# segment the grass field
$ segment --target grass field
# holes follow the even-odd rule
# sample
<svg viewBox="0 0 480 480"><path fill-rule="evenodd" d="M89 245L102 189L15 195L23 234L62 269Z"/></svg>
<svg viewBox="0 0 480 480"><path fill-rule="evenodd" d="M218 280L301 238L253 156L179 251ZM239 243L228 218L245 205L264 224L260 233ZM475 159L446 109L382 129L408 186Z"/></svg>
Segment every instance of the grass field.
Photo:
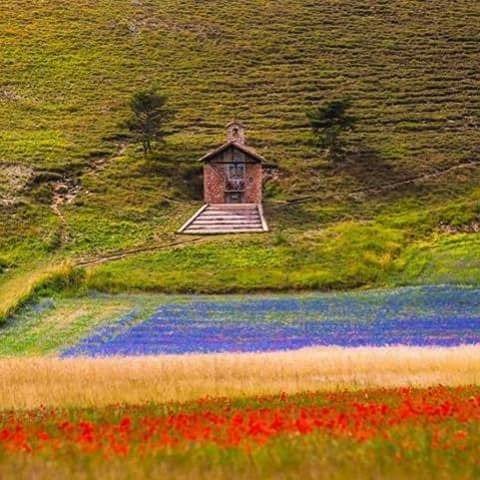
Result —
<svg viewBox="0 0 480 480"><path fill-rule="evenodd" d="M0 290L8 290L9 308L19 296L12 279L39 265L101 256L145 246L161 248L156 253L131 255L123 261L88 268L86 286L105 291L141 290L214 292L289 289L336 288L434 281L479 283L479 266L462 245L450 239L453 231L473 238L479 210L477 151L478 133L478 22L480 7L469 1L440 0L426 7L424 2L328 1L321 4L303 1L181 2L174 0L83 0L70 4L57 0L35 4L8 0L3 3L0 24L2 80L0 84L0 202ZM222 236L180 248L163 248L174 241L173 233L201 202L200 172L195 159L223 140L223 126L236 115L250 127L249 138L262 155L280 165L280 179L266 186L266 212L273 234L234 239ZM166 146L146 160L119 126L128 114L128 100L133 93L156 83L168 96L177 115L168 128L170 134ZM359 125L347 138L348 161L332 166L310 140L305 113L312 105L343 96L351 96ZM59 205L61 216L54 209L53 188L60 183L75 194L71 202ZM446 266L465 262L465 273L442 273ZM442 244L441 256L430 258L424 248Z"/></svg>
<svg viewBox="0 0 480 480"><path fill-rule="evenodd" d="M161 296L151 297L147 295L137 297L128 295L116 296L103 296L98 294L87 297L70 297L66 298L50 297L44 297L37 302L26 305L22 310L21 314L11 317L4 323L1 333L0 356L33 355L49 355L56 354L63 349L79 341L96 329L104 325L114 324L126 317L141 321L148 317L164 300Z"/></svg>

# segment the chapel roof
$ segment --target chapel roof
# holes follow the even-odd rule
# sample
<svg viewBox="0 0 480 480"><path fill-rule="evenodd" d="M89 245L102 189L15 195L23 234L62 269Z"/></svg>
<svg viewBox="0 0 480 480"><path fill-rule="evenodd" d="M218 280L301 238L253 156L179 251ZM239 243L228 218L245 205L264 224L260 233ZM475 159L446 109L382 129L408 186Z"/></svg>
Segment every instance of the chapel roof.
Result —
<svg viewBox="0 0 480 480"><path fill-rule="evenodd" d="M210 160L214 157L221 153L225 150L230 147L236 148L252 158L257 161L263 163L267 161L251 147L239 143L234 141L230 141L225 143L219 147L209 152L198 160L204 162Z"/></svg>

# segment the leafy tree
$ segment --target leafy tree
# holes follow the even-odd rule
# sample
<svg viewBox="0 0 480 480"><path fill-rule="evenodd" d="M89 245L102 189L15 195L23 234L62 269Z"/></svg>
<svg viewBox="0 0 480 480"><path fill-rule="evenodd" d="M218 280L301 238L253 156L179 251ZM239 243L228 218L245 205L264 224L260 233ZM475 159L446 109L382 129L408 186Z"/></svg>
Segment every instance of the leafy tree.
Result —
<svg viewBox="0 0 480 480"><path fill-rule="evenodd" d="M154 89L137 92L130 101L131 117L127 122L127 126L134 135L136 140L142 143L144 154L152 152L152 141L163 142L166 135L164 128L165 124L172 118L173 114L167 107L167 96L158 94Z"/></svg>
<svg viewBox="0 0 480 480"><path fill-rule="evenodd" d="M339 159L344 154L342 135L344 132L353 128L356 121L356 118L348 114L351 104L350 100L345 99L332 101L306 113L313 133L316 138L318 145L327 150L330 157L333 160Z"/></svg>

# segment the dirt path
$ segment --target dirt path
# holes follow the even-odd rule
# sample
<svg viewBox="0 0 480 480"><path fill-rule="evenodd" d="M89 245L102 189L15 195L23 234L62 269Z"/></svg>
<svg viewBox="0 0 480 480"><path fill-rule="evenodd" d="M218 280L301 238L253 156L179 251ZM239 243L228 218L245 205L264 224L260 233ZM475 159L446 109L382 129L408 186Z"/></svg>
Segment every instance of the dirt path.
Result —
<svg viewBox="0 0 480 480"><path fill-rule="evenodd" d="M440 177L457 170L471 168L478 168L480 165L480 161L470 161L453 166L446 169L412 178L375 187L355 190L345 195L352 198L358 199L367 194L374 194L396 189L402 186L421 182ZM332 193L321 197L312 194L284 201L284 205L288 205L297 204L320 198L322 199L341 199L344 195Z"/></svg>
<svg viewBox="0 0 480 480"><path fill-rule="evenodd" d="M70 241L70 237L68 223L62 211L62 206L71 204L82 190L81 178L86 175L98 172L104 169L107 164L124 155L128 147L128 142L122 142L118 144L117 151L110 156L104 156L96 158L89 163L81 174L77 177L65 175L59 180L52 183L52 201L50 207L54 214L59 218L60 224L60 236L61 244L64 245Z"/></svg>
<svg viewBox="0 0 480 480"><path fill-rule="evenodd" d="M457 170L468 168L477 168L480 164L480 162L472 161L463 163L435 172L392 183L377 187L374 187L366 189L361 189L350 193L349 196L353 196L358 194L375 193L379 193L388 190L392 190L405 185L413 184L419 182L427 181L427 180L440 177Z"/></svg>
<svg viewBox="0 0 480 480"><path fill-rule="evenodd" d="M61 180L57 181L52 184L53 195L52 199L51 208L53 212L59 219L61 224L60 235L60 240L62 245L66 244L70 239L68 224L66 219L62 212L61 206L62 207L67 204L72 203L78 194L81 188L80 184L71 178L66 177Z"/></svg>
<svg viewBox="0 0 480 480"><path fill-rule="evenodd" d="M75 263L75 267L88 267L126 258L140 253L158 251L173 248L179 248L209 240L203 237L191 237L187 239L174 241L164 244L151 244L139 247L110 253L91 258L86 257L78 259ZM62 223L62 244L69 241L67 222L62 212L61 207L74 201L81 190L81 184L67 178L53 184L54 195L51 207ZM400 181L387 184L377 187L356 190L346 195L350 197L358 198L366 194L392 190L402 186L440 177L456 170L479 167L480 162L472 161L456 165L443 170ZM93 160L81 176L103 170L107 163L123 155L128 147L128 143L120 143L116 153L109 157L103 157ZM277 206L278 207L306 202L318 198L315 194L289 200ZM340 198L339 194L332 194L321 198Z"/></svg>
<svg viewBox="0 0 480 480"><path fill-rule="evenodd" d="M172 248L182 247L207 241L207 238L199 237L191 237L187 239L175 241L164 244L151 244L135 248L110 253L91 258L81 258L76 261L75 266L78 267L86 267L93 266L112 261L119 260L141 253L142 253L164 250Z"/></svg>
<svg viewBox="0 0 480 480"><path fill-rule="evenodd" d="M50 207L53 212L59 219L61 226L60 236L62 245L64 245L70 241L69 228L67 220L63 212L63 206L70 204L74 201L82 189L81 178L90 174L94 174L104 169L108 164L124 155L128 147L128 142L122 142L118 144L117 151L110 156L104 156L93 159L85 168L78 177L73 177L65 176L51 184L53 193L52 200ZM134 248L108 253L94 257L85 257L77 259L73 264L77 267L86 267L123 259L136 254L161 250L172 248L178 248L207 240L206 238L189 236L191 237L177 240L168 243L156 244L150 244Z"/></svg>
<svg viewBox="0 0 480 480"><path fill-rule="evenodd" d="M202 237L195 237L187 239L171 242L166 244L154 245L150 245L127 250L120 251L93 258L84 258L77 261L76 266L81 267L93 266L111 261L120 260L139 253L156 251L171 248L182 247L203 242L210 239ZM390 190L397 188L404 185L415 183L442 176L456 170L467 168L477 168L480 164L480 162L467 162L450 167L444 170L385 185L377 187L365 189L361 189L351 192L348 196L356 196ZM310 195L308 196L286 201L282 206L305 202L317 197ZM335 198L339 195L333 194L328 197Z"/></svg>

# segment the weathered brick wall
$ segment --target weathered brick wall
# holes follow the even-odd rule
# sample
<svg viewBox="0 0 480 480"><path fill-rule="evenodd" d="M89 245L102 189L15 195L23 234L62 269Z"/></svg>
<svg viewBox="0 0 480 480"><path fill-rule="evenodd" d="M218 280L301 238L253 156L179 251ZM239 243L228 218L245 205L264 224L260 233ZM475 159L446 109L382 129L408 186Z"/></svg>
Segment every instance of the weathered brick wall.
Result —
<svg viewBox="0 0 480 480"><path fill-rule="evenodd" d="M205 203L224 203L224 194L225 176L224 165L212 163L204 163L204 199Z"/></svg>
<svg viewBox="0 0 480 480"><path fill-rule="evenodd" d="M247 203L262 203L262 167L260 163L253 164L246 164L246 188L244 202Z"/></svg>

